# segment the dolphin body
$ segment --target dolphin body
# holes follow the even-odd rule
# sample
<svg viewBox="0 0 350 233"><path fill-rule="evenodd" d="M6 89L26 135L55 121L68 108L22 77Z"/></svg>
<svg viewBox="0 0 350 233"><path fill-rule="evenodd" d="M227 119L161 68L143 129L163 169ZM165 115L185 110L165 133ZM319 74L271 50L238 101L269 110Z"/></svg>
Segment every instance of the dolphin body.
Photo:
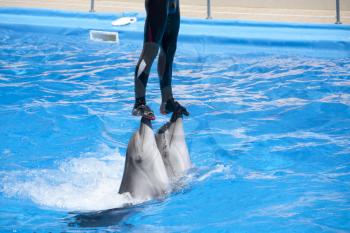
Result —
<svg viewBox="0 0 350 233"><path fill-rule="evenodd" d="M171 181L176 181L184 175L192 167L191 162L188 150L185 139L185 135L183 127L183 118L182 113L173 113L173 114L169 122L162 126L158 131L156 135L156 139L157 145L161 155L168 175Z"/></svg>
<svg viewBox="0 0 350 233"><path fill-rule="evenodd" d="M141 121L139 129L133 135L128 144L125 162L124 172L119 191L120 194L129 192L133 198L137 199L146 200L161 196L169 191L170 182L160 153L157 146L152 128L151 121L143 117Z"/></svg>

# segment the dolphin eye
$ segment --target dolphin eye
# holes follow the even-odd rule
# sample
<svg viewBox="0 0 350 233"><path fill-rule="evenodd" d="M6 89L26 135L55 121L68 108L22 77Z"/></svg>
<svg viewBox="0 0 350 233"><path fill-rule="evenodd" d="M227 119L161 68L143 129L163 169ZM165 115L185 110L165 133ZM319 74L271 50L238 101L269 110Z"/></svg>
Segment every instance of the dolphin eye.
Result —
<svg viewBox="0 0 350 233"><path fill-rule="evenodd" d="M167 158L169 156L168 153L164 153L163 156L165 158Z"/></svg>
<svg viewBox="0 0 350 233"><path fill-rule="evenodd" d="M142 157L139 155L137 155L135 159L136 164L137 163L141 163L142 161Z"/></svg>

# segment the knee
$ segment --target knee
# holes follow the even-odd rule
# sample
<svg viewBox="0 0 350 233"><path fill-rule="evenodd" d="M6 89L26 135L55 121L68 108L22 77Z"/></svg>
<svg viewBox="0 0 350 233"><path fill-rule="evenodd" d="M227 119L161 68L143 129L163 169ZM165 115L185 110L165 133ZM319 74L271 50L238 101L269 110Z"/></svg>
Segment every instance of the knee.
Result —
<svg viewBox="0 0 350 233"><path fill-rule="evenodd" d="M159 44L155 43L148 43L148 42L144 44L143 51L143 55L142 55L144 60L148 63L152 63L156 56L157 56L159 49Z"/></svg>
<svg viewBox="0 0 350 233"><path fill-rule="evenodd" d="M145 43L143 49L141 56L138 63L136 67L136 77L139 78L143 72L144 73L149 74L150 70L154 60L158 53L159 49L159 45L155 43Z"/></svg>

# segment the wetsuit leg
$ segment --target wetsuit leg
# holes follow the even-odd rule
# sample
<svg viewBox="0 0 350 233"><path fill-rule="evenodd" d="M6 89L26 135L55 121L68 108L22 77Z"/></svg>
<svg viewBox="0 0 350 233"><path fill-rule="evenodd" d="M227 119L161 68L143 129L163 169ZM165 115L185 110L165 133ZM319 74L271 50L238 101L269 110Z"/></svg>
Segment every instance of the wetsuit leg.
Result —
<svg viewBox="0 0 350 233"><path fill-rule="evenodd" d="M176 51L178 34L180 25L180 19L179 0L170 0L169 3L169 15L168 15L166 28L161 42L161 46L158 63L158 72L160 80L160 85L162 97L162 102L165 103L170 99L173 98L171 83L172 79L172 69L174 57Z"/></svg>
<svg viewBox="0 0 350 233"><path fill-rule="evenodd" d="M145 23L144 34L144 43L142 52L136 67L135 74L135 94L136 102L145 102L145 98L146 88L151 67L156 56L157 56L158 52L163 36L166 27L169 7L168 0L145 0L145 6L147 15Z"/></svg>

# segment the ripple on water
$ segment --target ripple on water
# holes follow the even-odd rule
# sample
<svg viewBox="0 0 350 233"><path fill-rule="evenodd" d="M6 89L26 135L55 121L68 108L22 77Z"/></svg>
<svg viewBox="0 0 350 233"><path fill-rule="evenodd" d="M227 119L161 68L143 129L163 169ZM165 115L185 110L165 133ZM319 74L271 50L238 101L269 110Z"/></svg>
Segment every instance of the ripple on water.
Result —
<svg viewBox="0 0 350 233"><path fill-rule="evenodd" d="M272 232L348 232L350 228L348 210L350 206L349 198L350 112L350 58L319 58L267 53L226 51L219 55L203 54L203 48L191 54L179 48L175 59L173 83L175 97L189 109L191 116L185 119L186 137L192 160L197 170L188 186L171 195L165 200L147 205L131 215L126 222L131 230L202 232L215 228L224 231L247 232L265 231ZM116 45L90 42L85 36L66 36L30 33L24 36L10 30L0 38L0 149L1 161L0 170L1 190L0 226L20 230L25 225L31 232L51 224L56 230L68 224L56 220L62 218L62 210L97 210L122 206L131 201L126 197L117 194L124 164L124 156L128 140L138 124L138 120L130 117L133 100L133 73L141 48L141 44L130 41ZM156 67L152 68L147 95L148 102L158 115L153 128L158 128L167 120L157 112L161 101ZM22 217L10 225L1 215ZM43 222L38 222L31 216L40 216Z"/></svg>

